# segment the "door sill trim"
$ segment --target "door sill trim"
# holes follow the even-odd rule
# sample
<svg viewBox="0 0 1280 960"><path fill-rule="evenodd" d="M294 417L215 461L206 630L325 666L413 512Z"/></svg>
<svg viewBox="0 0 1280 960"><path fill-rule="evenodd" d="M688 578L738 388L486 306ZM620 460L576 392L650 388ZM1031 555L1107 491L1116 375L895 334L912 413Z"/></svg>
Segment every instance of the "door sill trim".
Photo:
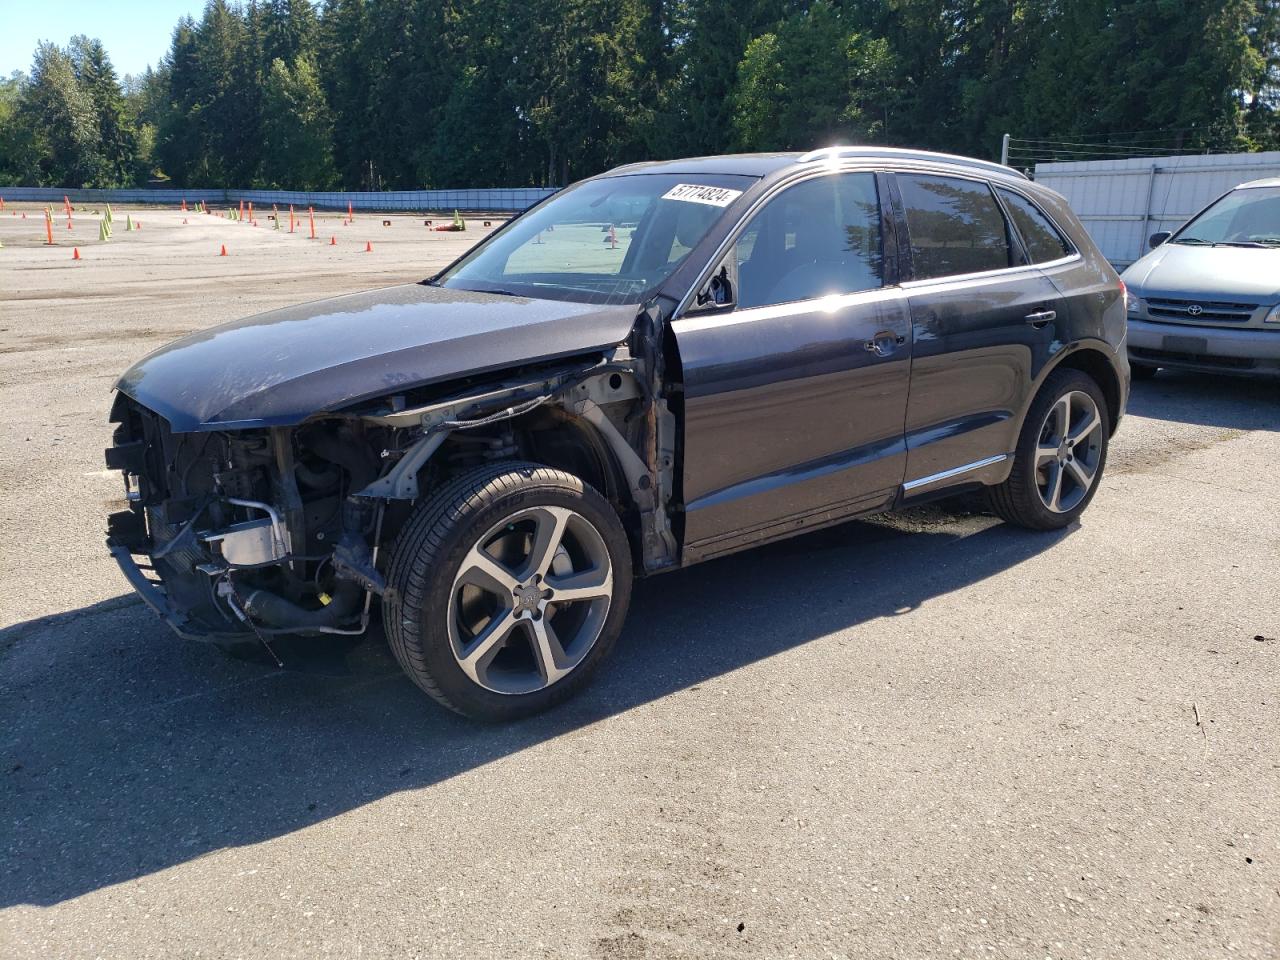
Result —
<svg viewBox="0 0 1280 960"><path fill-rule="evenodd" d="M904 483L903 492L911 492L917 489L950 479L982 468L1000 463L1008 459L1008 454L1000 454Z"/></svg>

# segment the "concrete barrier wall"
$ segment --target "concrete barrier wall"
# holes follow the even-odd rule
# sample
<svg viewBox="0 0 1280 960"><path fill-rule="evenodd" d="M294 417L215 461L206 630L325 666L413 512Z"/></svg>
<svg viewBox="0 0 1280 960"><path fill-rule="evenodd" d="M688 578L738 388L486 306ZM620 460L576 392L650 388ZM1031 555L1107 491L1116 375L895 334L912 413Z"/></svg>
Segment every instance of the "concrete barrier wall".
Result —
<svg viewBox="0 0 1280 960"><path fill-rule="evenodd" d="M275 190L143 189L92 190L45 187L0 187L0 196L9 201L60 203L65 195L74 203L156 204L177 205L185 199L189 205L197 201L215 205L237 204L242 200L261 206L294 204L295 208L346 209L349 203L354 210L450 212L455 209L468 211L513 213L520 212L556 192L556 188L486 188L446 190L364 192L315 192Z"/></svg>

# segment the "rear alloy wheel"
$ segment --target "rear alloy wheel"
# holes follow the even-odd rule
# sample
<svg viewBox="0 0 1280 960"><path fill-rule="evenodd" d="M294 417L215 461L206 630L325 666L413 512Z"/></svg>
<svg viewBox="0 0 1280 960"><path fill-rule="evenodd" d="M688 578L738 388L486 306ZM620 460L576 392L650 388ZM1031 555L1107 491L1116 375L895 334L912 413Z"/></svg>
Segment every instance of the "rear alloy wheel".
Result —
<svg viewBox="0 0 1280 960"><path fill-rule="evenodd" d="M574 476L539 465L506 463L483 467L458 477L420 505L394 546L390 571L390 600L384 604L384 621L392 651L411 678L438 701L462 714L485 720L510 720L548 708L579 689L611 648L625 618L631 583L630 549L619 520L608 502Z"/></svg>
<svg viewBox="0 0 1280 960"><path fill-rule="evenodd" d="M988 490L990 504L996 513L1008 522L1031 529L1046 530L1063 528L1079 517L1095 493L1105 465L1109 436L1106 401L1095 381L1079 370L1059 370L1050 375L1029 411L1019 439L1013 467L1005 482Z"/></svg>

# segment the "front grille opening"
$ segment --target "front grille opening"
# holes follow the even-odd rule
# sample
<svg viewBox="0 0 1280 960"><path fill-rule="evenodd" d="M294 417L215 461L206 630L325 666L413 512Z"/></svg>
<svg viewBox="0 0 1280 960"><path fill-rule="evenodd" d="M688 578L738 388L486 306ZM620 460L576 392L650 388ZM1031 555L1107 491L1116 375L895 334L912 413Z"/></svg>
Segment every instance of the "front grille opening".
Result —
<svg viewBox="0 0 1280 960"><path fill-rule="evenodd" d="M1239 323L1247 322L1258 308L1259 304L1230 301L1213 301L1161 298L1148 298L1147 303L1148 311L1151 316L1166 319L1199 322L1216 322ZM1188 313L1189 309L1199 308L1199 313Z"/></svg>

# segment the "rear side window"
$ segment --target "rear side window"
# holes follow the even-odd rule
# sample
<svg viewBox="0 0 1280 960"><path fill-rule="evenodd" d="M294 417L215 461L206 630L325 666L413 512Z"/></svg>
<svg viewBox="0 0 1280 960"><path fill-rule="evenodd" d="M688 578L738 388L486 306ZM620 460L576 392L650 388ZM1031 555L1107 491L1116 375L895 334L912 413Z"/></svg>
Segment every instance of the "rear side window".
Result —
<svg viewBox="0 0 1280 960"><path fill-rule="evenodd" d="M1032 263L1044 263L1063 258L1071 251L1057 230L1043 213L1025 197L1007 190L999 189L1000 194L1023 241Z"/></svg>
<svg viewBox="0 0 1280 960"><path fill-rule="evenodd" d="M899 173L897 177L904 204L912 251L915 279L930 279L1006 268L1012 265L1010 237L1006 220L989 186L984 183L957 178Z"/></svg>

